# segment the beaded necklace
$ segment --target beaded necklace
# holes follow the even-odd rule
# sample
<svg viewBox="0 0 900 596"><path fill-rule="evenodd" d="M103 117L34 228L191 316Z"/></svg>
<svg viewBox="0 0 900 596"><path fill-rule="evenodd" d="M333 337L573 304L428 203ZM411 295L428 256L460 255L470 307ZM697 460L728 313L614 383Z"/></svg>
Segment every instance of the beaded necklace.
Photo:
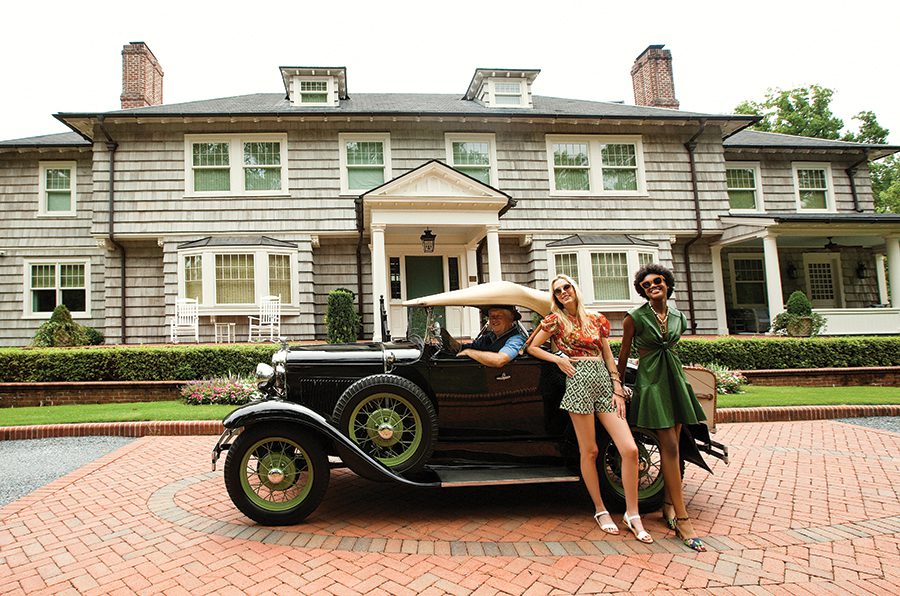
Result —
<svg viewBox="0 0 900 596"><path fill-rule="evenodd" d="M669 311L667 307L666 307L664 315L660 315L653 307L651 303L650 307L654 314L656 318L659 327L662 333L667 333L667 324L669 315Z"/></svg>

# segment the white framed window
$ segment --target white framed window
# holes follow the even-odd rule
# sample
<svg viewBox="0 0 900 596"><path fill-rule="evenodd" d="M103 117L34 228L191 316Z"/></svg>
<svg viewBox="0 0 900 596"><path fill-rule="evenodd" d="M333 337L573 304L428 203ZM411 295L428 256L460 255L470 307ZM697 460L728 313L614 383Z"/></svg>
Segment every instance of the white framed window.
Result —
<svg viewBox="0 0 900 596"><path fill-rule="evenodd" d="M832 172L830 163L794 162L792 165L797 211L828 212L836 210L834 197Z"/></svg>
<svg viewBox="0 0 900 596"><path fill-rule="evenodd" d="M76 204L77 164L73 161L48 161L39 163L39 196L38 215L55 217L62 216L74 216L76 212Z"/></svg>
<svg viewBox="0 0 900 596"><path fill-rule="evenodd" d="M445 137L447 161L452 167L488 185L496 186L498 182L495 134L476 134L448 133Z"/></svg>
<svg viewBox="0 0 900 596"><path fill-rule="evenodd" d="M764 261L762 255L752 253L746 254L737 254L729 254L729 260L731 272L731 287L734 306L750 307L765 306L767 301L767 296Z"/></svg>
<svg viewBox="0 0 900 596"><path fill-rule="evenodd" d="M25 318L39 319L48 319L56 307L61 304L66 306L74 318L90 318L90 262L86 259L61 260L57 259L31 259L24 262L24 304L23 313Z"/></svg>
<svg viewBox="0 0 900 596"><path fill-rule="evenodd" d="M186 194L202 196L257 195L287 195L287 134L246 134L241 136L225 135L185 135L185 166Z"/></svg>
<svg viewBox="0 0 900 596"><path fill-rule="evenodd" d="M642 142L640 136L548 135L546 139L551 194L561 196L625 195L646 195Z"/></svg>
<svg viewBox="0 0 900 596"><path fill-rule="evenodd" d="M331 105L329 99L332 93L333 81L332 77L324 77L322 78L309 78L299 79L297 82L298 87L297 92L297 103L309 105Z"/></svg>
<svg viewBox="0 0 900 596"><path fill-rule="evenodd" d="M280 296L283 305L299 305L299 296L297 292L297 268L296 257L293 252L252 247L236 247L231 250L186 250L179 253L178 268L179 296L197 299L199 304L208 312L253 308L263 296Z"/></svg>
<svg viewBox="0 0 900 596"><path fill-rule="evenodd" d="M505 108L531 108L530 86L526 78L507 78L489 78L484 81L479 96L479 100L488 107Z"/></svg>
<svg viewBox="0 0 900 596"><path fill-rule="evenodd" d="M646 247L600 246L580 246L575 249L568 247L549 250L550 279L559 274L564 274L576 280L583 294L584 303L608 310L626 310L643 303L644 299L639 296L631 283L634 275L643 265L653 262L658 262L658 252Z"/></svg>
<svg viewBox="0 0 900 596"><path fill-rule="evenodd" d="M726 182L730 211L764 211L759 162L726 162Z"/></svg>
<svg viewBox="0 0 900 596"><path fill-rule="evenodd" d="M391 165L390 138L389 133L367 133L363 134L349 133L339 133L338 137L340 149L340 181L342 194L358 194L379 186L392 178Z"/></svg>

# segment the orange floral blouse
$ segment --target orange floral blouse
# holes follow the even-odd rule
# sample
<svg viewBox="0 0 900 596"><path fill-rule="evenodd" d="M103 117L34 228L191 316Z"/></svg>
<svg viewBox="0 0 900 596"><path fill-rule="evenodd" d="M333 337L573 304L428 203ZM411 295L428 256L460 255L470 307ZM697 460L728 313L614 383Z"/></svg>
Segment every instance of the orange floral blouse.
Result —
<svg viewBox="0 0 900 596"><path fill-rule="evenodd" d="M551 313L544 318L541 323L542 330L550 334L558 349L570 357L591 357L602 356L602 349L601 338L608 338L610 334L610 324L604 315L588 313L588 317L590 324L588 328L583 329L579 326L575 317L567 315L575 327L571 333L563 336L563 329L555 313Z"/></svg>

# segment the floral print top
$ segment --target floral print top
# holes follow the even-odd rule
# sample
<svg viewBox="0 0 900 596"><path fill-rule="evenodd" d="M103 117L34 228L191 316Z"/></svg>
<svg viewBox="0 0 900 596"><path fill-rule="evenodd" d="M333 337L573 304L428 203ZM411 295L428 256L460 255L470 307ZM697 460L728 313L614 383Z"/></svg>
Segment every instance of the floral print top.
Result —
<svg viewBox="0 0 900 596"><path fill-rule="evenodd" d="M590 324L589 328L582 329L578 324L575 317L567 315L575 327L571 333L563 336L563 329L556 314L552 313L544 318L541 323L542 330L550 334L558 349L570 357L591 357L602 356L602 350L601 338L608 338L610 334L610 324L604 315L588 313L588 317Z"/></svg>

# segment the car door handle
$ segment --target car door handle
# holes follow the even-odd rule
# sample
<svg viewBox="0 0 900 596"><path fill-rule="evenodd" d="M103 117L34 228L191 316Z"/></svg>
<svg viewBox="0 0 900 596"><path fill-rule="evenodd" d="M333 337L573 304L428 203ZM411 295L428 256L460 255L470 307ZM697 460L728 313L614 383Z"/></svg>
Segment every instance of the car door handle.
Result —
<svg viewBox="0 0 900 596"><path fill-rule="evenodd" d="M510 379L512 377L505 372L501 372L501 374L495 377L496 380L501 381L505 381Z"/></svg>

